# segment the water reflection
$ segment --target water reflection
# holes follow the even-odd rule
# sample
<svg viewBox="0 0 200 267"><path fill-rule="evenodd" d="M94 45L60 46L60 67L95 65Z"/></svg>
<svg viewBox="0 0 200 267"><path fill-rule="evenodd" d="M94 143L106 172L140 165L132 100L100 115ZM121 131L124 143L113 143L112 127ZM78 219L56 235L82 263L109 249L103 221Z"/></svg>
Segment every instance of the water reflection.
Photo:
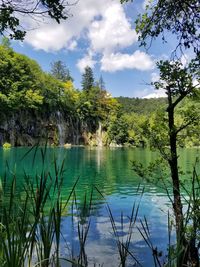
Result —
<svg viewBox="0 0 200 267"><path fill-rule="evenodd" d="M70 191L79 176L79 181L76 188L76 193L77 205L74 220L75 224L72 228L72 221L70 216L70 205L66 209L66 213L63 214L62 223L63 236L68 242L62 242L62 252L64 256L69 255L69 251L68 246L73 246L74 251L78 254L77 224L86 225L89 216L91 219L90 229L86 245L86 253L91 266L95 263L104 264L104 266L116 266L119 262L116 243L113 237L113 233L106 205L107 202L111 209L121 236L125 239L128 221L125 221L123 232L120 228L121 216L121 210L125 217L129 216L134 202L137 201L142 189L138 192L138 184L142 181L131 171L131 162L135 160L142 163L146 166L151 162L157 158L157 153L139 148L125 149L113 149L99 148L95 149L79 148L63 149L65 148L48 148L45 157L45 162L42 161L42 154L39 149L33 162L34 150L29 153L27 148L13 148L7 151L0 149L0 175L2 178L6 169L9 175L16 174L19 193L23 195L23 182L24 172L34 179L35 174L39 174L43 168L50 172L53 178L55 174L55 159L60 167L64 159L64 170L65 168L62 190L63 202L67 199ZM151 253L138 231L137 227L141 228L139 221L146 216L151 234L152 242L166 253L166 246L168 242L167 227L167 215L170 205L168 198L165 194L165 191L157 186L145 183L145 192L141 200L138 217L138 221L134 229L130 249L137 259L141 262L143 266L153 266ZM179 151L181 158L181 166L184 172L191 170L191 164L195 163L195 159L199 154L199 149L182 150ZM93 190L91 208L87 199L87 206L85 203L85 195L89 196ZM96 186L99 190L94 190Z"/></svg>

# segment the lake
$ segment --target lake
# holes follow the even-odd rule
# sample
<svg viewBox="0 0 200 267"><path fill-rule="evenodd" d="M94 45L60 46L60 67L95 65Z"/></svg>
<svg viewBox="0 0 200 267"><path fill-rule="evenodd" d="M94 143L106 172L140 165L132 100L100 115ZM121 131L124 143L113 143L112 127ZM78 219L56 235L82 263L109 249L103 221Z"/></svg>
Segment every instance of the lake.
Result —
<svg viewBox="0 0 200 267"><path fill-rule="evenodd" d="M132 162L135 161L139 162L146 166L158 158L158 153L147 149L137 148L118 148L108 149L104 148L100 149L96 148L72 147L71 149L59 148L47 148L45 158L44 167L40 151L35 152L29 148L20 147L6 150L0 149L0 176L3 177L5 172L10 176L15 172L17 179L17 187L20 193L23 193L23 178L25 173L31 177L40 172L43 167L51 172L52 178L54 174L55 160L60 167L64 159L64 178L62 188L62 194L63 200L67 199L72 188L75 182L79 179L76 188L76 195L79 211L82 215L82 219L84 222L84 208L85 194L90 195L93 187L93 192L91 212L91 223L86 244L86 252L90 266L101 266L101 265L110 267L118 266L119 258L117 251L117 246L114 238L108 210L106 205L108 204L112 212L120 238L125 240L127 233L126 231L129 223L128 216L131 216L131 211L134 203L140 203L138 217L133 233L130 246L130 251L143 267L154 266L150 249L147 246L137 228L141 229L140 219L147 218L149 226L151 241L159 250L163 251L162 261L165 260L166 249L168 242L168 230L167 226L168 212L171 206L165 191L159 184L143 182L132 170ZM63 234L62 249L62 256L64 257L69 254L68 246L73 248L75 252L78 249L77 230L72 227L72 221L69 208L62 218L62 230ZM200 154L199 149L180 149L180 166L185 173L192 170L195 160ZM134 261L130 257L129 262L129 266L133 266ZM124 219L123 228L121 222L122 212L123 212ZM141 196L144 187L144 194Z"/></svg>

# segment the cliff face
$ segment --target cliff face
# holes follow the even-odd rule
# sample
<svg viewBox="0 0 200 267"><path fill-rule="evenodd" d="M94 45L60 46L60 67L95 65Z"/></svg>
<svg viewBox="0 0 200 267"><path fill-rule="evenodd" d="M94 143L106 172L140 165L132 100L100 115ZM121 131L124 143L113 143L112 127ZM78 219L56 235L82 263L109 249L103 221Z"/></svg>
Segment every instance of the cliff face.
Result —
<svg viewBox="0 0 200 267"><path fill-rule="evenodd" d="M96 145L99 141L98 124L97 127L87 122L84 122L74 116L70 116L59 111L52 112L51 114L43 113L39 112L21 111L21 112L9 114L5 114L1 115L0 122L0 147L6 142L10 142L12 146L31 146L38 143L42 145L43 144L48 143L48 145L64 145L65 143L69 143L75 145L85 145L90 144L90 139L97 139Z"/></svg>

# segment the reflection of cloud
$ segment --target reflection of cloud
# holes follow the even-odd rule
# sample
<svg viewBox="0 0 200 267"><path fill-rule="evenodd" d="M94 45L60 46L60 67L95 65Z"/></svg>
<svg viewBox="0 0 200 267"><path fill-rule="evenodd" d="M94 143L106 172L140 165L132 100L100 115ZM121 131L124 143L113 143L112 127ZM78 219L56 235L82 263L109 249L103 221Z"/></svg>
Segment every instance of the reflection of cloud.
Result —
<svg viewBox="0 0 200 267"><path fill-rule="evenodd" d="M99 263L102 266L104 266L115 267L119 265L119 260L118 262L119 255L114 247L114 245L108 244L107 245L104 239L103 243L101 240L95 240L87 243L86 253L87 253L90 264L90 266L95 266L92 264L96 264L97 267Z"/></svg>
<svg viewBox="0 0 200 267"><path fill-rule="evenodd" d="M113 232L111 223L109 217L98 217L95 223L95 230L94 237L99 237L98 240L88 240L86 249L89 260L97 264L104 264L104 266L115 267L119 265L119 253L117 252L117 248L115 238ZM135 239L137 234L137 240L142 240L142 238L138 231L136 233L135 230L133 234ZM120 229L121 225L120 221L116 222L116 226L119 231L119 235L121 234ZM124 222L124 232L127 232L129 225L127 221L125 224ZM123 240L126 240L127 235L125 233L123 236ZM92 239L93 235L90 235ZM92 258L91 255L95 255Z"/></svg>
<svg viewBox="0 0 200 267"><path fill-rule="evenodd" d="M97 229L100 236L108 239L113 238L114 238L114 235L111 223L109 216L104 222L99 222L98 218L96 224L96 229ZM118 220L115 221L115 225L118 232L119 236L122 236L119 238L123 238L123 240L126 240L128 236L129 224L130 224L129 220L125 220L127 221L123 223L123 230L122 228L121 221L120 223L121 218L119 216ZM134 226L134 239L138 241L142 238L138 231L136 229L139 225L137 222ZM126 218L128 217L124 217L124 221Z"/></svg>

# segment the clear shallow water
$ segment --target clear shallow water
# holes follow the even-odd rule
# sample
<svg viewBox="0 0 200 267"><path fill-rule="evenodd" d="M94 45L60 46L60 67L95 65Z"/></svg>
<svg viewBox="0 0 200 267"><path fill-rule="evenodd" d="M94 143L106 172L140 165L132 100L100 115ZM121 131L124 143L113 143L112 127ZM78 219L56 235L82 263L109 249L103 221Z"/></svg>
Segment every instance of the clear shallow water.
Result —
<svg viewBox="0 0 200 267"><path fill-rule="evenodd" d="M105 202L109 204L116 222L121 237L126 238L126 231L120 228L121 214L122 210L125 218L124 228L127 229L128 223L127 216L130 216L133 205L136 200L137 204L141 196L136 192L141 181L133 172L131 162L135 160L142 163L146 166L151 162L157 158L157 154L149 150L136 148L124 149L119 148L115 149L98 149L76 148L67 149L61 148L48 148L46 152L45 161L45 167L54 175L54 159L61 165L63 160L65 160L64 166L65 170L63 185L63 198L67 199L70 191L79 176L79 180L76 189L77 201L81 210L84 205L85 192L89 195L93 186L96 186L104 196L105 199L94 189L92 209L91 224L86 247L86 251L91 266L95 263L110 267L118 266L118 258L117 247L113 237L111 224ZM138 217L137 227L141 228L139 221L145 215L148 221L151 234L151 239L154 245L165 252L168 241L167 226L167 214L170 207L170 204L164 190L157 186L145 183L145 192L141 200ZM38 151L33 163L34 151L32 151L26 155L30 148L13 148L9 150L4 150L0 149L0 176L3 177L5 171L11 174L12 172L16 173L19 191L23 191L23 180L24 172L32 177L41 171L43 165L41 153ZM135 229L132 239L130 250L143 266L153 266L153 262L151 253L137 229ZM196 158L200 153L198 149L182 149L179 151L180 157L180 164L184 172L191 170ZM78 242L76 230L72 231L70 216L64 214L62 220L62 226L64 237L68 242L76 250ZM62 251L64 255L68 255L68 250L64 241ZM130 260L130 267L134 262ZM82 219L84 220L84 214Z"/></svg>

